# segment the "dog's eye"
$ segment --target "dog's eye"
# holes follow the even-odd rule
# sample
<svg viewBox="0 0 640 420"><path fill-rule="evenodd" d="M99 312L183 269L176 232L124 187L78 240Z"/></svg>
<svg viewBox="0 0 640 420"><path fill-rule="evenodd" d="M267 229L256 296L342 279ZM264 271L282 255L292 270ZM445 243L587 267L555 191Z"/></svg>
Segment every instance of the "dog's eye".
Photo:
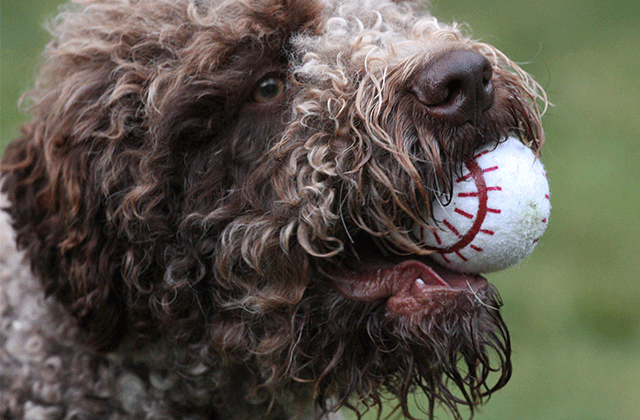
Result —
<svg viewBox="0 0 640 420"><path fill-rule="evenodd" d="M259 103L265 103L270 102L279 98L283 95L286 89L286 82L281 78L273 76L269 76L260 81L257 85L253 93L253 100Z"/></svg>

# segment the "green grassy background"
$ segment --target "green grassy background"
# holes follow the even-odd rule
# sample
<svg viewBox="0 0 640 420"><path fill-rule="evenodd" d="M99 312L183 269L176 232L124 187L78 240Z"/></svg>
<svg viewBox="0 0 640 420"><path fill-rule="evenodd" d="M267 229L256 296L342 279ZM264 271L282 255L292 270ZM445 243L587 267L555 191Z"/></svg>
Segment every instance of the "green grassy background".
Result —
<svg viewBox="0 0 640 420"><path fill-rule="evenodd" d="M481 420L640 420L640 181L640 3L636 0L433 0L434 13L444 21L468 22L477 38L497 46L537 78L555 105L544 118L547 142L543 157L551 184L553 210L549 228L533 255L518 267L489 277L499 288L505 301L504 315L512 333L515 371L511 383L492 398L475 418ZM43 17L53 15L58 1L1 0L1 141L3 145L15 136L26 115L19 114L15 105L19 97L32 83L34 68L48 35L41 28Z"/></svg>

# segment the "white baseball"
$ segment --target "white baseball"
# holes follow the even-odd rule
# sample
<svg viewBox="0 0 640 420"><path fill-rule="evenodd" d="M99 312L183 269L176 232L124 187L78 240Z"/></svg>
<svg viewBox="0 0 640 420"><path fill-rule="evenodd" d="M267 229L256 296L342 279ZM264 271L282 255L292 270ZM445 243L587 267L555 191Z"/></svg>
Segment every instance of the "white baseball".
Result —
<svg viewBox="0 0 640 420"><path fill-rule="evenodd" d="M426 247L435 251L432 257L440 264L452 270L469 273L483 273L501 270L518 263L532 252L547 226L551 209L549 187L543 165L530 148L514 137L509 137L506 141L478 149L473 159L466 163L461 177L454 182L451 199L448 203L443 196L438 199L432 205L432 215L427 221L430 228L424 228L417 224L413 228L413 234L422 241Z"/></svg>

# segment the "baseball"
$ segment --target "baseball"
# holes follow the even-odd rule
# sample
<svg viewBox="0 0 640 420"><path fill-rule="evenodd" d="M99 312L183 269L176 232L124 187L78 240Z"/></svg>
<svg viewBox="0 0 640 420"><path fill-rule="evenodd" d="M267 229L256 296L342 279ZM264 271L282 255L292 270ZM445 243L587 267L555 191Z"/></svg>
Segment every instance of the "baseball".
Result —
<svg viewBox="0 0 640 420"><path fill-rule="evenodd" d="M467 162L460 178L455 180L451 197L441 197L435 200L432 207L432 216L426 221L431 228L424 228L417 223L412 231L426 247L435 251L431 256L440 264L452 270L468 273L483 273L501 270L518 263L532 252L547 226L551 209L549 187L544 168L531 149L524 145L518 138L510 137L502 143L484 146L478 150L472 160Z"/></svg>

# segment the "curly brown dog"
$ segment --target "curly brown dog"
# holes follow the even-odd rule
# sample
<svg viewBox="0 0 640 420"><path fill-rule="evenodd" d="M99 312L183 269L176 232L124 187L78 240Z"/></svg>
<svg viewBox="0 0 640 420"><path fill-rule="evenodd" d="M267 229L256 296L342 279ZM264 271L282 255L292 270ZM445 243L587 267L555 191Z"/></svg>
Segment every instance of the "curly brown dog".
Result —
<svg viewBox="0 0 640 420"><path fill-rule="evenodd" d="M453 274L429 261L429 252L412 236L410 226L425 221L435 194L447 194L461 166L477 147L515 134L537 152L543 138L537 101L545 102L544 93L533 80L492 46L473 41L455 25L444 25L418 7L381 0L79 0L55 19L44 65L29 97L33 117L2 158L3 217L0 227L0 418L5 419L288 419L339 418L338 409L348 407L359 415L393 396L402 415L415 419L414 392L424 393L423 410L430 418L441 404L459 418L508 382L511 372L509 335L498 311L501 299L482 276ZM448 284L417 282L430 267Z"/></svg>

